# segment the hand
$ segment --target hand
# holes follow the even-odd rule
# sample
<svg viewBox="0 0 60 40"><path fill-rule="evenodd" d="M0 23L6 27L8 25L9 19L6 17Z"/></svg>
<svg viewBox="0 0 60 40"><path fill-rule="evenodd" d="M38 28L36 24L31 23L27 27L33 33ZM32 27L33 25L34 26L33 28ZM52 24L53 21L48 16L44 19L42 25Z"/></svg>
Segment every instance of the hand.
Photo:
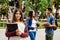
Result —
<svg viewBox="0 0 60 40"><path fill-rule="evenodd" d="M44 22L43 25L44 26L48 26L51 25L47 22Z"/></svg>
<svg viewBox="0 0 60 40"><path fill-rule="evenodd" d="M21 33L17 28L16 33L16 35L20 36L21 34Z"/></svg>
<svg viewBox="0 0 60 40"><path fill-rule="evenodd" d="M50 23L46 22L44 22L43 25L45 27L50 27Z"/></svg>
<svg viewBox="0 0 60 40"><path fill-rule="evenodd" d="M34 27L37 29L39 29L39 27Z"/></svg>
<svg viewBox="0 0 60 40"><path fill-rule="evenodd" d="M50 25L50 27L57 27L54 25Z"/></svg>

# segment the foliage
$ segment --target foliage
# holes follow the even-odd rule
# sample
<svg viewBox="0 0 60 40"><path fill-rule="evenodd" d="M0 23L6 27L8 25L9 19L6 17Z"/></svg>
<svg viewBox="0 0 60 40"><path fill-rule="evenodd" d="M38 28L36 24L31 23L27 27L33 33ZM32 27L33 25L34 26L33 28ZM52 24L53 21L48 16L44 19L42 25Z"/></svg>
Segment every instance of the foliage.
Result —
<svg viewBox="0 0 60 40"><path fill-rule="evenodd" d="M56 2L54 3L60 4L60 0L53 0Z"/></svg>
<svg viewBox="0 0 60 40"><path fill-rule="evenodd" d="M30 10L29 6L30 8L29 2L30 4L30 0L24 0L25 12L25 16L26 18L28 16L29 8Z"/></svg>
<svg viewBox="0 0 60 40"><path fill-rule="evenodd" d="M54 0L55 6L57 8L59 8L60 2L60 0Z"/></svg>
<svg viewBox="0 0 60 40"><path fill-rule="evenodd" d="M5 13L9 12L8 11L8 5L9 1L7 0L2 0L4 1L0 0L0 14Z"/></svg>
<svg viewBox="0 0 60 40"><path fill-rule="evenodd" d="M25 2L26 11L25 9L26 13L29 9L30 8L36 11L36 12L41 11L42 14L40 15L43 16L45 15L45 11L48 6L50 6L51 7L53 3L52 0L48 1L50 0L35 0L33 4L32 5L33 0L24 0Z"/></svg>

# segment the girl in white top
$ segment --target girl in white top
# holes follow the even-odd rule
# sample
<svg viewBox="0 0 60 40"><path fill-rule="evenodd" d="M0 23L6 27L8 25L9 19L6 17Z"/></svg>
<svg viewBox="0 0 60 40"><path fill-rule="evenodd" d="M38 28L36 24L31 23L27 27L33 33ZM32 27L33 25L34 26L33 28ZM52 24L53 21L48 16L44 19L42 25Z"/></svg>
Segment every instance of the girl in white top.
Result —
<svg viewBox="0 0 60 40"><path fill-rule="evenodd" d="M35 12L33 11L29 11L28 18L26 20L27 26L28 24L29 35L31 40L35 40L36 34L37 29L36 31L37 28L37 20L35 18Z"/></svg>
<svg viewBox="0 0 60 40"><path fill-rule="evenodd" d="M16 29L16 30L12 32L8 32L8 30L7 28L6 35L8 38L8 40L28 40L28 29L27 25L23 22L24 20L23 21L23 16L21 12L19 10L15 10L13 17L13 18L12 22L17 24L18 25L18 29Z"/></svg>

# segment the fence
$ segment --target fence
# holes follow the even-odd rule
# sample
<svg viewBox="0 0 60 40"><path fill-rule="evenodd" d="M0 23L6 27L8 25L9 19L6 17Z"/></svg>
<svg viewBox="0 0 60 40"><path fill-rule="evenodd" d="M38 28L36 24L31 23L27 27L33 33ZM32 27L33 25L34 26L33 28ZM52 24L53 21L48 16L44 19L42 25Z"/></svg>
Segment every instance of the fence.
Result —
<svg viewBox="0 0 60 40"><path fill-rule="evenodd" d="M7 23L8 23L8 20L6 19L1 19L0 22L0 28L3 27L1 28L5 28Z"/></svg>

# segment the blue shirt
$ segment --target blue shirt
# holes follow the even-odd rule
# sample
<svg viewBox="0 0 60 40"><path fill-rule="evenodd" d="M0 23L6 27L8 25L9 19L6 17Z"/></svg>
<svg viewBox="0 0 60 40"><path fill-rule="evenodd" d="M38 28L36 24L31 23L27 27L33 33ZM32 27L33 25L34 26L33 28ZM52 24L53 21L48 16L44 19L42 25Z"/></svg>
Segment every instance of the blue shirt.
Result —
<svg viewBox="0 0 60 40"><path fill-rule="evenodd" d="M28 30L33 30L35 28L31 27L32 23L32 22L29 18L29 16L26 20L26 22L28 26Z"/></svg>
<svg viewBox="0 0 60 40"><path fill-rule="evenodd" d="M50 24L54 22L55 22L56 19L52 14L47 17L47 22L51 23ZM46 28L45 32L48 33L53 33L54 32L53 28ZM51 22L51 20L52 20L52 21Z"/></svg>

